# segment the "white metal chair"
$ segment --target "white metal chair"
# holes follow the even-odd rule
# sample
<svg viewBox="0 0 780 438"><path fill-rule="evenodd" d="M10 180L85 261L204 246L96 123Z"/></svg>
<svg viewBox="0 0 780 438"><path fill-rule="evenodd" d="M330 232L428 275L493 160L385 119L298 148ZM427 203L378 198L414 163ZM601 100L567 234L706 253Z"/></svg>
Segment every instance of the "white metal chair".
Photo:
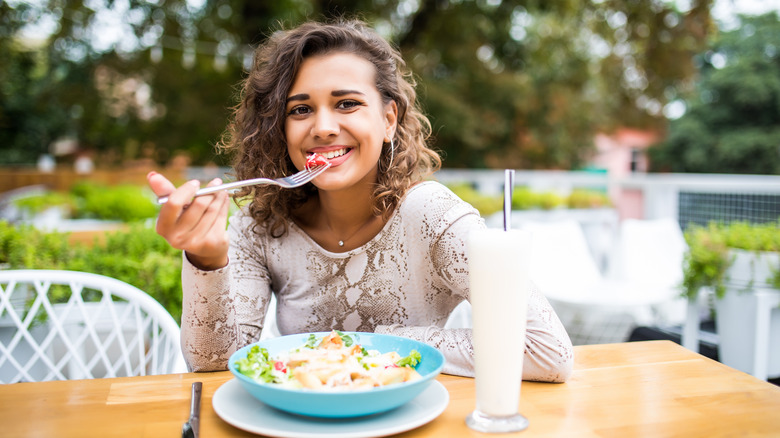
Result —
<svg viewBox="0 0 780 438"><path fill-rule="evenodd" d="M612 278L646 286L647 293L656 299L655 314L655 324L680 324L685 320L686 300L682 297L683 265L684 255L688 248L682 231L677 221L670 218L658 219L626 219L621 222L619 238L611 260L609 274Z"/></svg>
<svg viewBox="0 0 780 438"><path fill-rule="evenodd" d="M472 328L472 310L470 302L464 300L454 308L445 324L444 328L452 329L463 328Z"/></svg>
<svg viewBox="0 0 780 438"><path fill-rule="evenodd" d="M522 226L532 234L533 255L531 269L531 277L548 299L566 328L574 345L619 342L626 340L634 326L653 323L655 317L653 307L664 300L652 292L653 288L641 282L603 276L589 250L584 234L579 224L571 219L544 223L528 222Z"/></svg>
<svg viewBox="0 0 780 438"><path fill-rule="evenodd" d="M170 314L154 299L139 289L116 279L91 273L55 270L0 270L0 383L6 383L162 374L187 371L180 347L180 329Z"/></svg>
<svg viewBox="0 0 780 438"><path fill-rule="evenodd" d="M260 340L264 340L281 336L280 331L278 327L276 315L277 309L277 300L275 295L272 295L269 304L265 318Z"/></svg>

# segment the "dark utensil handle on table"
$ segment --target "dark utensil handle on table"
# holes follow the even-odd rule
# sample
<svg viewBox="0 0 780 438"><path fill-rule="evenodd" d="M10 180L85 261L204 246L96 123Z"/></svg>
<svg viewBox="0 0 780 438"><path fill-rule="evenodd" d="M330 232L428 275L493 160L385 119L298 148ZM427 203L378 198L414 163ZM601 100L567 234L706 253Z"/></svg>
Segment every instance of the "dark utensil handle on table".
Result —
<svg viewBox="0 0 780 438"><path fill-rule="evenodd" d="M202 382L194 382L192 385L191 397L190 416L188 420L183 427L182 434L183 438L188 438L190 437L199 438L200 407L201 403Z"/></svg>

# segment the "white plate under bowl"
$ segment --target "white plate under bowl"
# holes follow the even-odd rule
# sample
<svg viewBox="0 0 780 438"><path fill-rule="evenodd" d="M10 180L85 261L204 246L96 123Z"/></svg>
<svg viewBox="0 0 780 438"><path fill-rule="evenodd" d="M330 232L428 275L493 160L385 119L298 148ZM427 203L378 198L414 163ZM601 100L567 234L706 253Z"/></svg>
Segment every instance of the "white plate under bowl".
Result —
<svg viewBox="0 0 780 438"><path fill-rule="evenodd" d="M355 418L337 419L309 417L286 413L271 407L255 399L243 388L238 380L234 378L222 385L215 393L212 400L213 407L218 416L233 426L246 431L271 437L288 438L296 437L305 438L364 438L380 437L404 432L424 425L436 418L444 411L449 401L449 394L442 384L435 380L418 396L400 407L384 413Z"/></svg>

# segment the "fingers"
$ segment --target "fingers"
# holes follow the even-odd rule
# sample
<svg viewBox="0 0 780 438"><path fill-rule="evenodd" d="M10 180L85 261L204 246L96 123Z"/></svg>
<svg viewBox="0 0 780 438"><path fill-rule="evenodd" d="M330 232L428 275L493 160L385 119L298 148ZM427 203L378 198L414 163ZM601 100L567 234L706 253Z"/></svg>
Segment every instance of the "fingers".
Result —
<svg viewBox="0 0 780 438"><path fill-rule="evenodd" d="M217 269L226 266L228 262L227 256L229 245L228 234L226 230L230 199L224 192L215 197L213 202L209 203L197 224L190 234L192 238L190 242L192 249L186 250L188 258L193 265L205 270Z"/></svg>
<svg viewBox="0 0 780 438"><path fill-rule="evenodd" d="M197 206L194 208L202 208L197 221L190 231L193 245L199 246L210 254L200 254L206 256L212 256L224 249L225 254L227 251L227 234L226 230L229 205L230 199L225 191L209 196L213 200L203 207ZM190 207L186 213L189 214L189 210L194 207ZM221 181L216 183L221 184Z"/></svg>
<svg viewBox="0 0 780 438"><path fill-rule="evenodd" d="M198 181L194 180L186 183L177 189L163 193L168 195L168 201L161 208L157 223L157 232L168 240L173 244L170 239L172 233L176 231L186 210L191 204L194 195L200 186ZM173 186L170 182L160 175L150 177L150 185L155 184L152 188L153 190L157 189L162 192Z"/></svg>
<svg viewBox="0 0 780 438"><path fill-rule="evenodd" d="M150 172L147 176L148 183L157 196L168 196L168 201L161 207L155 230L173 247L187 252L190 260L197 259L201 261L201 266L218 268L226 264L229 242L226 229L229 206L229 198L227 192L223 191L208 195L197 197L193 196L200 186L199 182L195 180L188 182L177 188L165 177L155 172ZM222 183L221 179L217 178L210 182L208 186L218 185Z"/></svg>
<svg viewBox="0 0 780 438"><path fill-rule="evenodd" d="M221 200L221 202L215 204L214 217L212 222L214 226L224 230L227 226L227 219L229 210L230 198L227 193L227 192L223 191L214 199L217 201ZM222 184L222 179L216 178L207 185L210 186Z"/></svg>
<svg viewBox="0 0 780 438"><path fill-rule="evenodd" d="M169 180L159 173L152 171L147 174L147 182L154 193L159 197L173 194L177 189ZM180 213L177 208L169 207L167 208L162 208L159 215L156 226L156 232L168 240L168 230L172 229L177 220Z"/></svg>
<svg viewBox="0 0 780 438"><path fill-rule="evenodd" d="M147 179L148 183L152 190L158 197L167 195L173 192L177 188L169 180L162 175L156 172L152 171L147 175Z"/></svg>
<svg viewBox="0 0 780 438"><path fill-rule="evenodd" d="M227 252L227 245L226 228L229 200L227 193L223 191L195 198L193 196L199 185L196 181L184 185L175 191L169 196L169 200L161 209L160 217L157 224L157 232L163 236L175 248L206 257L216 257ZM220 178L209 182L209 186L221 184Z"/></svg>
<svg viewBox="0 0 780 438"><path fill-rule="evenodd" d="M190 232L196 235L204 235L214 228L224 230L226 226L227 214L229 203L229 197L225 191L221 191L213 194L199 197L192 202L180 219L180 223L183 225L187 224L191 226ZM216 178L208 184L208 187L222 184L222 179ZM224 220L221 229L218 225L219 220Z"/></svg>

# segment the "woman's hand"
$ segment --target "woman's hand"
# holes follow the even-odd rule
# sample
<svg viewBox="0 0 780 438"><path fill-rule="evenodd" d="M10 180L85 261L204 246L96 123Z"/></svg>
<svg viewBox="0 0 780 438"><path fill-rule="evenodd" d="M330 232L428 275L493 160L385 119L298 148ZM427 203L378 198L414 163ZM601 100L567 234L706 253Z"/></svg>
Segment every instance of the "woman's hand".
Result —
<svg viewBox="0 0 780 438"><path fill-rule="evenodd" d="M229 241L226 229L229 203L228 194L224 191L194 198L194 194L200 187L200 183L195 180L187 182L177 189L167 178L155 172L150 172L147 176L148 183L157 196L169 195L169 201L162 205L156 226L156 232L175 248L183 250L192 264L198 268L205 270L219 269L227 265ZM217 178L210 182L208 186L222 184L221 180Z"/></svg>

